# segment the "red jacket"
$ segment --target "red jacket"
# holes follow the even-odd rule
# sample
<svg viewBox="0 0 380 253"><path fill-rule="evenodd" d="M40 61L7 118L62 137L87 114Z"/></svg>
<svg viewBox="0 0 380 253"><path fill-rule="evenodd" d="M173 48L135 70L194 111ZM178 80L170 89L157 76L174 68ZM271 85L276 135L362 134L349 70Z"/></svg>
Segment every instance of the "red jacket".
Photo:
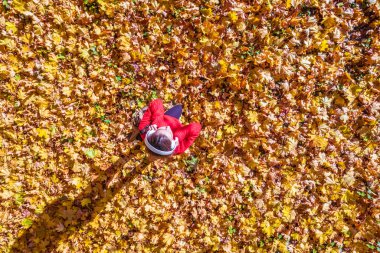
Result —
<svg viewBox="0 0 380 253"><path fill-rule="evenodd" d="M146 127L146 126L155 124L159 127L166 126L170 126L173 133L173 138L178 137L179 144L175 150L174 149L173 155L183 153L194 141L198 136L200 132L201 128L201 124L196 122L183 126L177 118L168 115L164 115L165 112L162 101L161 99L156 99L151 101L148 108L145 112L140 122L138 127L140 131ZM144 141L146 133L140 135Z"/></svg>

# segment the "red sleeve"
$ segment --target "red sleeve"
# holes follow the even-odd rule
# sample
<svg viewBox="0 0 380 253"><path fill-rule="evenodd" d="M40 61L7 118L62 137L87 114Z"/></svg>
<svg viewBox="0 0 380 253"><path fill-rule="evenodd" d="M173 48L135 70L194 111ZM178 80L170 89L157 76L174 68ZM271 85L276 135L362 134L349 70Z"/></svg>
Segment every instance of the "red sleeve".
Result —
<svg viewBox="0 0 380 253"><path fill-rule="evenodd" d="M199 123L190 123L190 124L184 127L182 133L178 134L179 145L178 146L174 152L174 154L180 154L186 151L191 145L199 135L199 134L201 130L201 124Z"/></svg>
<svg viewBox="0 0 380 253"><path fill-rule="evenodd" d="M163 104L161 99L156 99L152 101L151 101L140 122L138 128L140 131L145 128L145 127L150 125L152 121L159 117L162 117L164 114L164 109ZM144 133L142 136L141 134L142 139L146 138Z"/></svg>

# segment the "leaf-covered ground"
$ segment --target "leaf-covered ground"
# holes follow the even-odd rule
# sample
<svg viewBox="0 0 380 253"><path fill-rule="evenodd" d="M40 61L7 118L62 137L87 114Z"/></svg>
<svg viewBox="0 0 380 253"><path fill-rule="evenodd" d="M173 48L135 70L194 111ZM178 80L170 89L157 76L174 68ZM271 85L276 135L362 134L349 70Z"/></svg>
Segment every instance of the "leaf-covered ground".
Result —
<svg viewBox="0 0 380 253"><path fill-rule="evenodd" d="M295 0L239 1L228 0L176 1L134 0L129 1L81 0L76 1L2 0L0 7L0 246L1 252L306 252L380 252L379 150L380 80L379 1L299 1ZM157 97L162 98L166 106L178 103L184 104L182 124L198 120L203 126L202 132L188 152L169 161L149 161L144 144L127 141L132 113Z"/></svg>

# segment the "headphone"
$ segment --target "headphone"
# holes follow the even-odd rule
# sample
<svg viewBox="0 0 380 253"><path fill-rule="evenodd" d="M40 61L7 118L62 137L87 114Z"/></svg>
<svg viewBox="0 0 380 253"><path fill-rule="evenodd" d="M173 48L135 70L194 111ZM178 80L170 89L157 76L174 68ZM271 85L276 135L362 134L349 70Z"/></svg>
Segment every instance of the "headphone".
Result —
<svg viewBox="0 0 380 253"><path fill-rule="evenodd" d="M148 138L149 136L155 132L155 130L149 130L146 134L146 136L144 140L144 142L149 149L153 152L160 155L171 155L174 151L175 149L179 144L178 138L175 138L177 139L171 141L171 150L169 151L163 151L156 148L149 143Z"/></svg>

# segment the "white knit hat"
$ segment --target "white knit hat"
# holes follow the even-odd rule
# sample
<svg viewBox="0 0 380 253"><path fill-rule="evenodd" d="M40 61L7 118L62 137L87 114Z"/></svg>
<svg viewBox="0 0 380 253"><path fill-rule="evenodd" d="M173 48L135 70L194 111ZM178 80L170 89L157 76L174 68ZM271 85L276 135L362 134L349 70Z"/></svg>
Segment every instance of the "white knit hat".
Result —
<svg viewBox="0 0 380 253"><path fill-rule="evenodd" d="M160 155L171 155L174 151L176 147L177 147L179 143L178 144L178 139L174 140L172 140L171 147L172 150L168 151L163 151L156 148L149 143L148 138L149 136L155 132L155 130L149 130L146 134L144 141L147 147L153 152Z"/></svg>

